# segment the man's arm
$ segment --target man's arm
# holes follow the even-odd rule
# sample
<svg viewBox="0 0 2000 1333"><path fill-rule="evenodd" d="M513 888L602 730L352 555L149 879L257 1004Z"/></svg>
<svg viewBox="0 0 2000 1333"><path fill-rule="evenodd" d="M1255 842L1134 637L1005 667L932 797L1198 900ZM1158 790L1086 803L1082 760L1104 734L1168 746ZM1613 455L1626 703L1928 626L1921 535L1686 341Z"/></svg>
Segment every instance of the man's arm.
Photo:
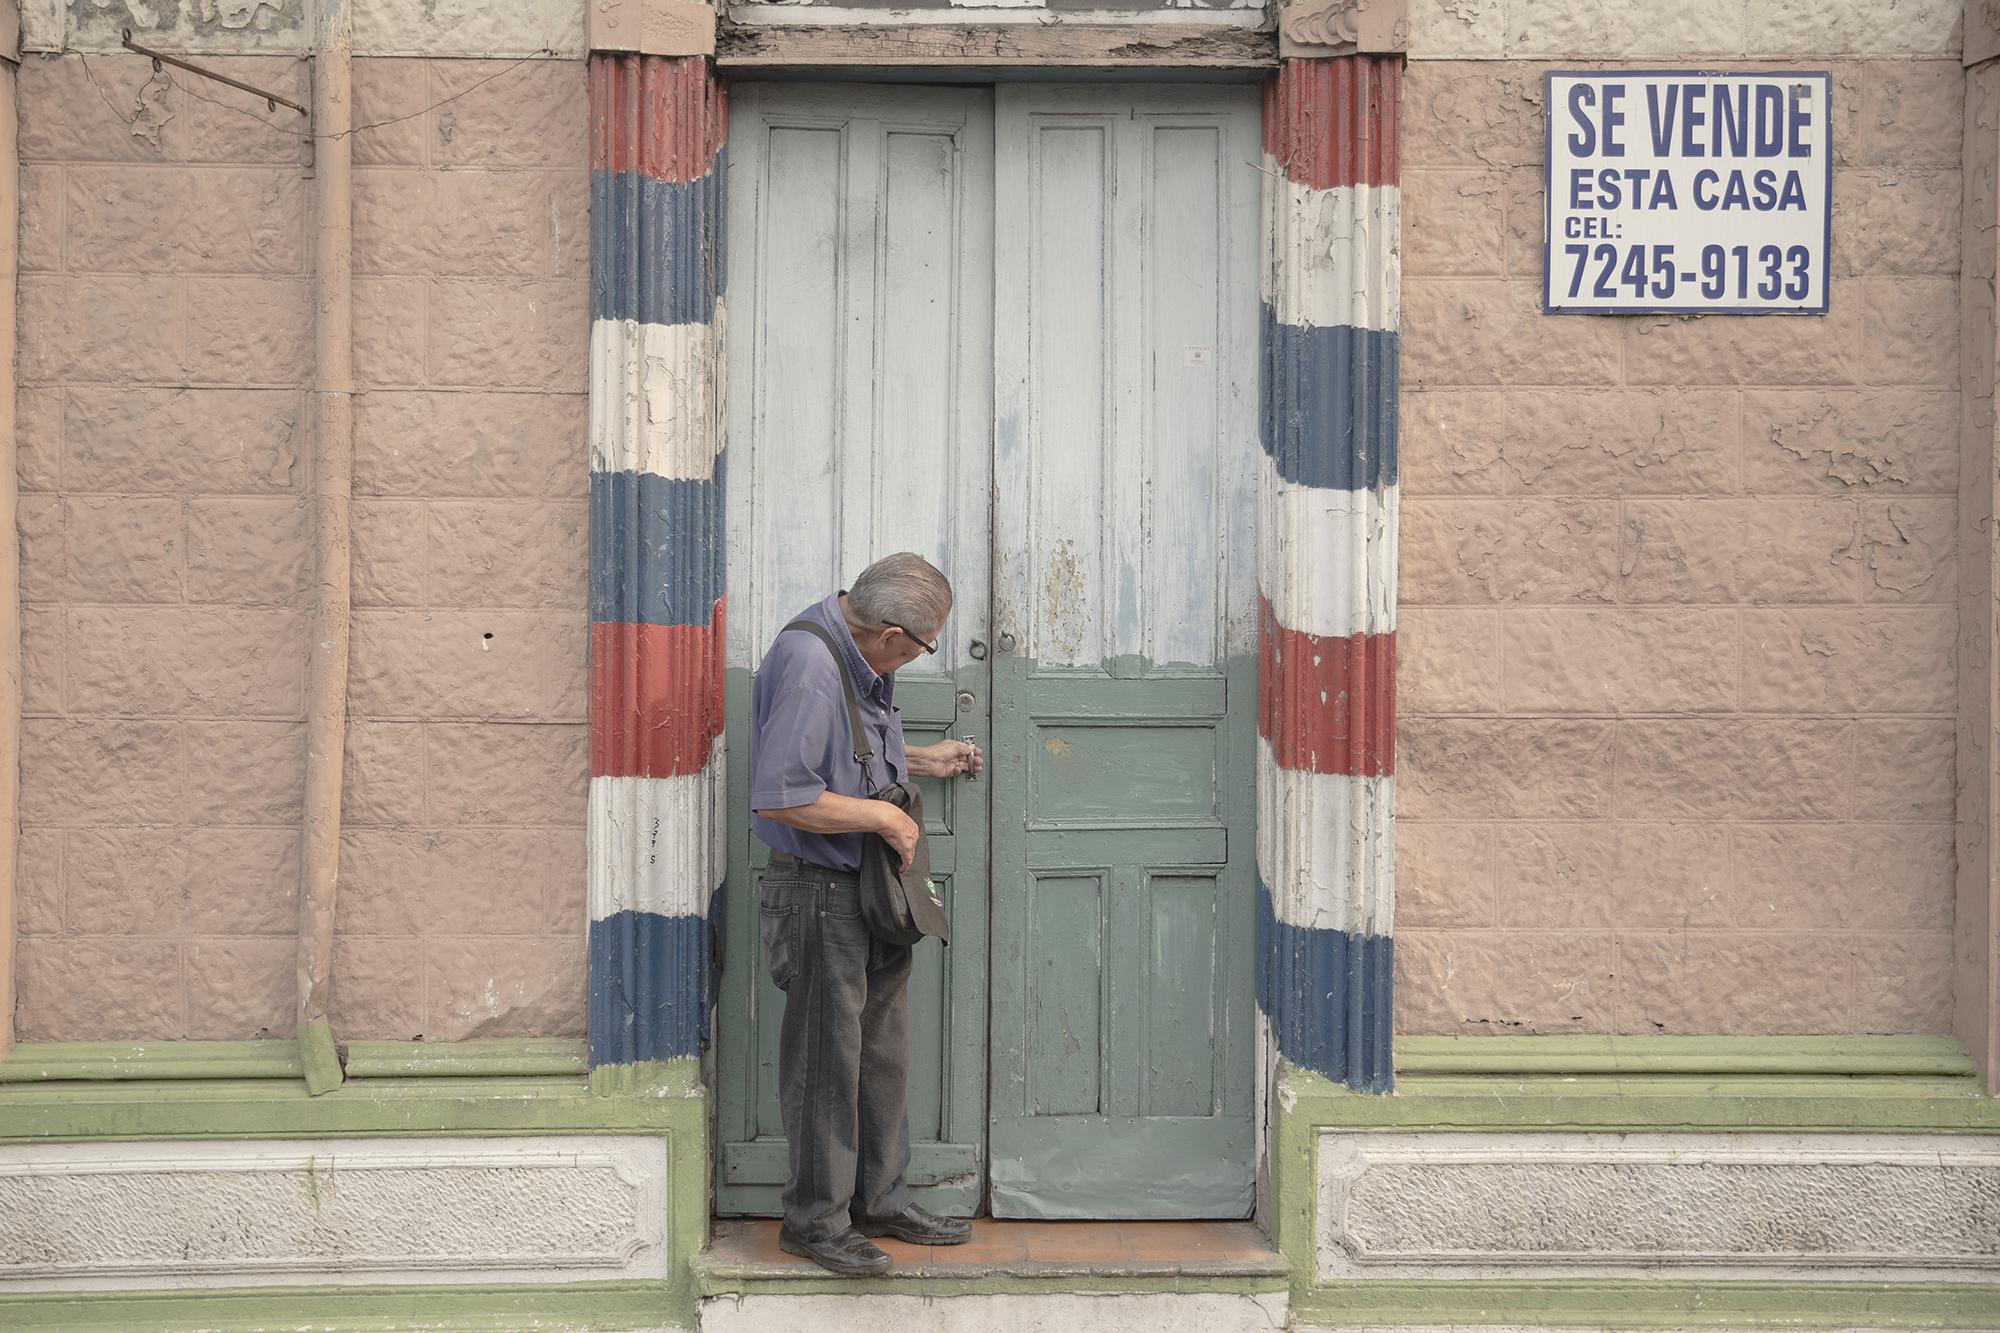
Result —
<svg viewBox="0 0 2000 1333"><path fill-rule="evenodd" d="M919 833L917 826L905 812L886 800L862 799L822 791L812 803L790 807L758 809L754 812L767 819L812 833L870 832L880 834L898 854L902 867L907 868L914 853Z"/></svg>

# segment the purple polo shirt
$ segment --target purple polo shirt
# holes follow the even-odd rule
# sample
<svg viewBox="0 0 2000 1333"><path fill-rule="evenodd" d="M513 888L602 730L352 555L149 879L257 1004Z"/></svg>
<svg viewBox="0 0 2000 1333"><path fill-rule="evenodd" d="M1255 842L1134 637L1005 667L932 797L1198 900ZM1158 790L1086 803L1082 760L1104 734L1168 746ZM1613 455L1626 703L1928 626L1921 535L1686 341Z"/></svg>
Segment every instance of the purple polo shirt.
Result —
<svg viewBox="0 0 2000 1333"><path fill-rule="evenodd" d="M770 847L839 870L859 869L863 834L810 834L753 813L810 804L824 791L860 798L872 795L855 760L838 667L823 642L806 631L779 632L755 673L752 696L751 799L753 833ZM837 593L791 618L814 620L829 629L854 684L861 716L876 755L870 764L877 787L904 780L907 752L898 708L893 706L894 675L879 676L862 657L846 625Z"/></svg>

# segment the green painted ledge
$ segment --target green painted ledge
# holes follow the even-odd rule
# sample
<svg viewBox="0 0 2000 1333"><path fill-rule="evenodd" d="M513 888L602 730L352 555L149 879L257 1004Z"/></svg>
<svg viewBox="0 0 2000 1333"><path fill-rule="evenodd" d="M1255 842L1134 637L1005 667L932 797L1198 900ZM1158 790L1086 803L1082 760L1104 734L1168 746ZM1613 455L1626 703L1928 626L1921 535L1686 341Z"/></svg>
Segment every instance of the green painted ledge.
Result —
<svg viewBox="0 0 2000 1333"><path fill-rule="evenodd" d="M1975 1066L1959 1041L1948 1037L1609 1037L1407 1037L1396 1040L1397 1089L1388 1096L1355 1093L1310 1073L1287 1071L1283 1094L1317 1125L1418 1129L1673 1130L1825 1130L2000 1133L2000 1100L1986 1096Z"/></svg>
<svg viewBox="0 0 2000 1333"><path fill-rule="evenodd" d="M334 1286L307 1288L205 1289L182 1292L55 1293L0 1297L0 1328L63 1330L68 1333L279 1333L309 1329L316 1333L524 1333L534 1330L651 1330L666 1326L694 1329L697 1320L685 1284L654 1282L579 1283L563 1287L528 1285L393 1287Z"/></svg>
<svg viewBox="0 0 2000 1333"><path fill-rule="evenodd" d="M1964 1047L1951 1038L1406 1037L1396 1040L1397 1088L1391 1095L1360 1094L1308 1072L1286 1069L1279 1078L1271 1142L1272 1214L1279 1246L1293 1275L1291 1314L1297 1326L1493 1324L1599 1329L1661 1327L2000 1329L2000 1287L1939 1283L1786 1283L1605 1279L1316 1282L1317 1145L1322 1128L1422 1131L2000 1133L2000 1099L1989 1098Z"/></svg>
<svg viewBox="0 0 2000 1333"><path fill-rule="evenodd" d="M110 1043L24 1043L0 1059L0 1084L60 1081L97 1081L231 1079L304 1079L305 1069L297 1040ZM586 1073L585 1042L561 1037L444 1043L365 1041L345 1043L345 1078L542 1076Z"/></svg>
<svg viewBox="0 0 2000 1333"><path fill-rule="evenodd" d="M488 1134L671 1130L705 1133L706 1098L694 1059L643 1064L620 1071L615 1087L593 1087L592 1077L572 1068L565 1052L546 1043L469 1043L461 1050L430 1044L378 1043L378 1050L350 1054L348 1078L337 1090L314 1096L297 1068L295 1042L159 1044L140 1047L18 1047L0 1067L0 1142L140 1138L410 1134Z"/></svg>
<svg viewBox="0 0 2000 1333"><path fill-rule="evenodd" d="M1976 1067L1961 1043L1951 1037L1897 1036L1742 1037L1610 1036L1504 1037L1414 1036L1394 1040L1394 1063L1399 1075L1486 1074L1693 1074L1830 1075L1976 1077Z"/></svg>
<svg viewBox="0 0 2000 1333"><path fill-rule="evenodd" d="M428 1330L635 1329L695 1325L695 1300L689 1262L707 1241L710 1155L706 1097L694 1059L637 1065L596 1083L584 1071L580 1042L352 1043L342 1085L316 1096L307 1088L295 1041L23 1045L0 1061L0 1143L138 1140L624 1133L665 1137L670 1165L668 1278L663 1281L561 1284L47 1293L0 1296L0 1327L125 1330L225 1329Z"/></svg>
<svg viewBox="0 0 2000 1333"><path fill-rule="evenodd" d="M1479 1324L1602 1330L1707 1327L1743 1333L1752 1328L1777 1330L1930 1329L1991 1333L2000 1323L2000 1292L1992 1288L1952 1284L1615 1281L1578 1279L1566 1281L1360 1282L1295 1289L1290 1304L1293 1326L1305 1328L1408 1324L1426 1325Z"/></svg>

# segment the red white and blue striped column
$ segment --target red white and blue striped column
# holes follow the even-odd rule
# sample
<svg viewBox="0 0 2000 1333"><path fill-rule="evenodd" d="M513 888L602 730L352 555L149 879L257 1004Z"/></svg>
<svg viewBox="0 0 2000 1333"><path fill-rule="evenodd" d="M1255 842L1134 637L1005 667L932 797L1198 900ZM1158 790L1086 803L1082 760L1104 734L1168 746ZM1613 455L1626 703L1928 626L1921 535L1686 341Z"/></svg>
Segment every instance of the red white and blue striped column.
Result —
<svg viewBox="0 0 2000 1333"><path fill-rule="evenodd" d="M588 72L592 130L592 286L589 426L591 461L591 770L588 805L589 1047L592 1069L695 1055L708 1032L711 921L724 873L723 681L725 536L722 485L723 192L727 102L707 58L593 54Z"/></svg>
<svg viewBox="0 0 2000 1333"><path fill-rule="evenodd" d="M1397 120L1402 58L1359 55L1285 61L1266 87L1261 435L1258 837L1259 915L1258 997L1280 1057L1358 1089L1387 1092L1392 1082L1391 1051L1398 359L1400 288Z"/></svg>

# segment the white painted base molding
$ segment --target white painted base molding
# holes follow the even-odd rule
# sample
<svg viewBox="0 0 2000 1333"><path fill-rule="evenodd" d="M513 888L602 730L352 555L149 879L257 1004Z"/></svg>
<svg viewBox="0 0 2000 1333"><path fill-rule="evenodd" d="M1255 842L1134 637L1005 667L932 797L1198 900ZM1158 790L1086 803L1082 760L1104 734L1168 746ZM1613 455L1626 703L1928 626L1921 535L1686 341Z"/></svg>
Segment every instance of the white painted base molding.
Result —
<svg viewBox="0 0 2000 1333"><path fill-rule="evenodd" d="M1915 1134L1393 1133L1323 1130L1319 1143L1317 1269L1320 1280L1631 1278L2000 1283L2000 1136Z"/></svg>
<svg viewBox="0 0 2000 1333"><path fill-rule="evenodd" d="M268 1140L56 1144L0 1147L0 1292L344 1284L538 1283L666 1277L668 1161L663 1137L609 1136Z"/></svg>

